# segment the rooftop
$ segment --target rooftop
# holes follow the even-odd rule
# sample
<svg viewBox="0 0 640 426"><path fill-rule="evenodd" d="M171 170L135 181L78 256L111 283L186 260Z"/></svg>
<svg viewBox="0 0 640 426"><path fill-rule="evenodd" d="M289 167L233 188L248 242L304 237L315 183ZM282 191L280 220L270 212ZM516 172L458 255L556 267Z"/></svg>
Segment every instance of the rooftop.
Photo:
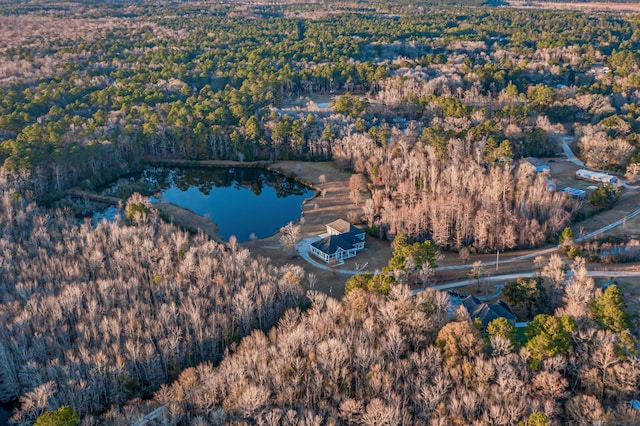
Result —
<svg viewBox="0 0 640 426"><path fill-rule="evenodd" d="M467 296L462 302L472 319L479 318L482 322L484 327L494 320L503 317L514 323L517 318L506 303L502 301L495 303L491 303L481 302L478 298L471 296Z"/></svg>
<svg viewBox="0 0 640 426"><path fill-rule="evenodd" d="M365 233L362 230L354 226L348 222L342 219L338 219L326 225L327 227L332 229L340 234L345 234L349 233L354 235Z"/></svg>
<svg viewBox="0 0 640 426"><path fill-rule="evenodd" d="M311 244L314 247L320 250L324 253L334 253L338 248L342 248L344 250L349 250L353 248L353 244L341 235L330 235L322 239Z"/></svg>
<svg viewBox="0 0 640 426"><path fill-rule="evenodd" d="M523 159L530 164L536 167L544 166L548 165L544 163L544 162L537 158L533 157L527 157Z"/></svg>
<svg viewBox="0 0 640 426"><path fill-rule="evenodd" d="M350 223L342 219L338 219L328 224L327 226L335 230L340 233L347 233L351 231L353 227Z"/></svg>

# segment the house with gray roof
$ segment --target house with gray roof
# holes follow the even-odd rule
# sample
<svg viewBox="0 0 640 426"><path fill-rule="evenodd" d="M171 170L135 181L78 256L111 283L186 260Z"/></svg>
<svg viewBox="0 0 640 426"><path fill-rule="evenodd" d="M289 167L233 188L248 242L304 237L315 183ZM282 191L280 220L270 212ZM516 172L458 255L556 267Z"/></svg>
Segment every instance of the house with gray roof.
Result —
<svg viewBox="0 0 640 426"><path fill-rule="evenodd" d="M365 246L365 232L354 226L343 219L339 219L326 225L326 236L310 245L310 252L326 262L329 262L334 259L340 261L356 256L357 252L363 250Z"/></svg>
<svg viewBox="0 0 640 426"><path fill-rule="evenodd" d="M462 300L462 303L468 312L472 320L479 318L482 322L484 330L488 325L488 324L494 320L503 317L505 318L510 322L514 324L517 318L508 305L503 301L499 301L496 303L490 303L482 302L477 298L473 296L468 296Z"/></svg>

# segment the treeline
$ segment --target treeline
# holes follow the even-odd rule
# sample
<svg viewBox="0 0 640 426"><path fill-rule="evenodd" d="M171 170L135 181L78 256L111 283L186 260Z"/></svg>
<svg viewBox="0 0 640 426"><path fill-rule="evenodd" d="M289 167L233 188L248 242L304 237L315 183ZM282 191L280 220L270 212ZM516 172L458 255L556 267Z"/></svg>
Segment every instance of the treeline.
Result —
<svg viewBox="0 0 640 426"><path fill-rule="evenodd" d="M93 228L89 221L77 226L75 219L58 212L47 212L25 202L13 192L3 192L0 207L0 321L4 325L0 331L0 401L20 400L19 410L12 419L17 424L32 424L36 417L52 407L70 405L84 417L124 403L134 397L144 397L175 378L186 368L204 361L218 363L228 345L236 343L255 328L268 329L278 320L285 309L298 305L302 297L300 284L304 274L300 267L286 266L278 269L264 259L255 259L232 241L227 247L211 241L203 235L191 236L171 225L161 222L141 197L131 199L127 207L129 218L117 223L103 223Z"/></svg>
<svg viewBox="0 0 640 426"><path fill-rule="evenodd" d="M105 418L114 423L130 423L158 406L165 408L154 420L174 424L349 424L372 425L425 424L431 425L600 424L633 425L640 421L639 414L627 402L637 394L640 377L640 365L636 356L618 352L618 334L597 324L599 302L594 303L593 316L586 315L589 300L603 300L593 292L593 282L581 277L573 281L565 297L565 314L537 316L527 330L528 343L521 349L510 324L497 321L485 338L461 310L450 319L448 296L443 292L426 291L414 297L406 286L394 286L388 297L376 296L356 289L340 302L314 292L308 293L312 305L307 311L289 310L275 328L266 333L254 331L216 368L207 363L185 370L174 384L161 388L147 407L137 404L110 412Z"/></svg>
<svg viewBox="0 0 640 426"><path fill-rule="evenodd" d="M323 160L331 158L334 141L356 129L372 130L394 126L394 120L415 120L430 127L431 102L453 113L443 127L459 129L474 111L485 111L487 119L547 116L552 123L577 121L598 126L584 133L585 151L594 167L610 166L612 158L620 160L619 169L637 161L637 116L640 22L636 18L557 12L456 8L407 12L401 4L394 16L394 7L357 10L339 9L328 15L295 15L296 6L280 17L265 17L249 8L229 5L203 10L197 3L167 4L162 8L145 7L143 2L123 11L121 4L87 5L80 11L63 4L52 5L45 15L34 5L23 8L3 7L0 22L6 44L0 52L0 161L11 170L33 170L31 188L41 198L74 185L96 186L132 169L143 158L266 160L287 159ZM335 95L349 92L368 97L371 103L342 105L326 110L307 108L299 103L318 94ZM533 155L540 135L523 133L520 138L511 138L514 155ZM619 150L599 162L598 151ZM442 145L455 135L444 132ZM321 7L310 5L311 10L320 13Z"/></svg>

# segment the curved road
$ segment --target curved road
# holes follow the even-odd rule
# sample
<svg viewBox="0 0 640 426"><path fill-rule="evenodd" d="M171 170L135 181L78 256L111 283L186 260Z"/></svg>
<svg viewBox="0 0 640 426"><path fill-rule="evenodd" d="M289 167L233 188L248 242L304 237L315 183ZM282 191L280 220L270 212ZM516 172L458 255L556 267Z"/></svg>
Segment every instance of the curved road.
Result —
<svg viewBox="0 0 640 426"><path fill-rule="evenodd" d="M608 277L612 278L629 277L640 277L640 271L596 270L598 271L588 271L587 275L591 277ZM483 282L497 282L514 280L520 277L530 278L535 276L535 272L531 271L526 272L514 273L492 276L484 277ZM476 279L470 279L429 287L427 287L436 290L444 290L471 285ZM425 289L412 290L412 294L416 295ZM573 275L572 271L567 271L565 275L569 276Z"/></svg>
<svg viewBox="0 0 640 426"><path fill-rule="evenodd" d="M575 164L580 167L584 167L585 163L578 159L575 155L571 149L568 144L568 140L569 141L573 139L572 137L571 137L566 136L562 137L562 145L563 151L567 157L567 160Z"/></svg>

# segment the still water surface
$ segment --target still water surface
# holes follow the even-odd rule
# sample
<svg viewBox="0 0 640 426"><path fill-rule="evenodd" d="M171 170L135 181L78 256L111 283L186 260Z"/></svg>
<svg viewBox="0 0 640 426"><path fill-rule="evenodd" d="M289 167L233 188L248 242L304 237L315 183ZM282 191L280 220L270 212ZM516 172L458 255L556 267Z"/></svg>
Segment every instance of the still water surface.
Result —
<svg viewBox="0 0 640 426"><path fill-rule="evenodd" d="M289 222L298 220L301 216L303 201L313 195L313 191L302 184L281 174L260 168L150 168L130 178L129 183L135 185L142 185L156 193L151 202L164 201L175 204L203 216L208 217L219 226L218 234L227 241L231 235L235 235L238 241L248 241L253 232L258 239L273 235Z"/></svg>

